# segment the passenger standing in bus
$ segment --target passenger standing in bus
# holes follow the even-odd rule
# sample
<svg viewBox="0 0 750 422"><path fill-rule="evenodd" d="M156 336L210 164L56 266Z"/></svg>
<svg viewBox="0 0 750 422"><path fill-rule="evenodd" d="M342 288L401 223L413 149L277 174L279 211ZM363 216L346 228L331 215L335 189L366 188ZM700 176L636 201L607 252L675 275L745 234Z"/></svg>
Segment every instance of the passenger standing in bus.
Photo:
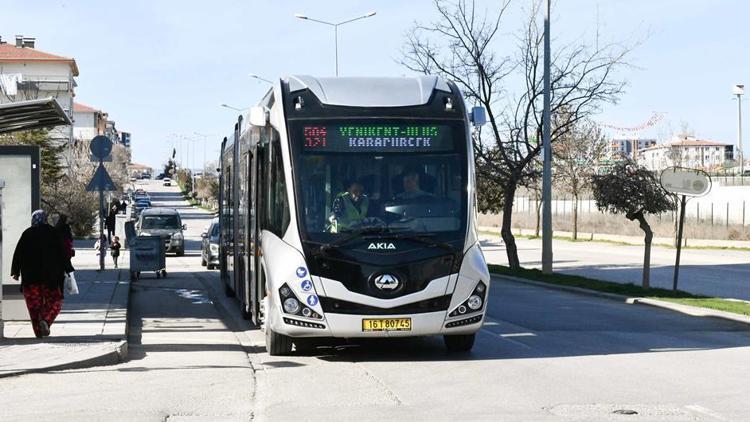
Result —
<svg viewBox="0 0 750 422"><path fill-rule="evenodd" d="M369 206L369 199L364 193L364 185L359 181L355 180L350 183L348 190L337 195L333 202L332 209L332 213L329 219L331 223L330 232L335 233L351 229L367 217Z"/></svg>

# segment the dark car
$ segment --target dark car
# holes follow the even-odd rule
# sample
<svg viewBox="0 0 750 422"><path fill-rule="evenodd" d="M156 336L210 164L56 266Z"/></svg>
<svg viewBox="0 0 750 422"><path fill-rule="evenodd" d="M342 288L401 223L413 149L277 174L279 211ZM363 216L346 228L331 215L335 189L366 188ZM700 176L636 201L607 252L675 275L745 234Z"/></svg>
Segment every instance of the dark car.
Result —
<svg viewBox="0 0 750 422"><path fill-rule="evenodd" d="M218 268L219 264L219 217L212 219L211 223L206 232L202 233L201 260L201 265L206 266L209 270Z"/></svg>

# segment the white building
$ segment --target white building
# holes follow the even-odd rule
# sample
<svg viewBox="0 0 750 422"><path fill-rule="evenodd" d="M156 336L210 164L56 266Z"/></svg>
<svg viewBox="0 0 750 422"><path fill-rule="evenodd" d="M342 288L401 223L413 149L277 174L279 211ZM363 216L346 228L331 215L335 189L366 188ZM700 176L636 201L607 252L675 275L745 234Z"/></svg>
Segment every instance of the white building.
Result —
<svg viewBox="0 0 750 422"><path fill-rule="evenodd" d="M100 134L104 134L106 128L107 114L93 107L77 102L73 104L74 118L74 123L73 134L75 142L88 142L96 136Z"/></svg>
<svg viewBox="0 0 750 422"><path fill-rule="evenodd" d="M639 163L651 170L661 170L668 167L675 166L711 171L721 169L730 161L734 159L734 145L705 140L700 140L690 136L679 136L668 142L650 147L639 151Z"/></svg>
<svg viewBox="0 0 750 422"><path fill-rule="evenodd" d="M73 119L73 101L76 84L75 78L79 75L78 67L74 59L55 55L35 49L35 39L17 35L14 44L7 43L0 38L0 103L4 103L43 98L49 97L56 98L67 114ZM73 145L73 126L61 126L50 131L51 138L57 140L62 144Z"/></svg>

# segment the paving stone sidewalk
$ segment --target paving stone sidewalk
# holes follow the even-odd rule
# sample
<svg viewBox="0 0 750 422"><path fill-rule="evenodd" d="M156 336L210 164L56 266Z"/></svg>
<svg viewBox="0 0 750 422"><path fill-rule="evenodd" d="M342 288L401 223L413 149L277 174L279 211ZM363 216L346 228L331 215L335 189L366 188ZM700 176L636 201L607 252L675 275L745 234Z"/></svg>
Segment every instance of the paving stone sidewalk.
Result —
<svg viewBox="0 0 750 422"><path fill-rule="evenodd" d="M107 257L108 270L98 271L98 259L92 249L76 249L77 255L74 259L75 273L80 291L79 295L66 295L62 311L51 327L51 336L41 339L35 337L29 321L4 321L4 338L0 339L0 377L14 376L25 373L113 364L124 360L127 355L127 314L129 291L127 252L121 258L120 269L112 269L111 257Z"/></svg>

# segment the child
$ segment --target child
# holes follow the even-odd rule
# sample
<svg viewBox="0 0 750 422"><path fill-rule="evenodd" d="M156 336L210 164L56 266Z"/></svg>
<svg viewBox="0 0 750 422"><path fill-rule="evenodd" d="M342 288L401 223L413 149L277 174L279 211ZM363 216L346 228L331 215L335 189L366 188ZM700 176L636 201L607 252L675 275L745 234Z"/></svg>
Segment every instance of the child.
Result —
<svg viewBox="0 0 750 422"><path fill-rule="evenodd" d="M106 251L109 249L106 235L102 234L95 244L94 248L96 252L96 256L99 257L101 253L102 254L106 255Z"/></svg>
<svg viewBox="0 0 750 422"><path fill-rule="evenodd" d="M119 241L119 236L114 236L113 241L110 247L111 251L111 255L113 259L114 263L114 268L118 268L118 258L120 254L120 251L121 245Z"/></svg>

